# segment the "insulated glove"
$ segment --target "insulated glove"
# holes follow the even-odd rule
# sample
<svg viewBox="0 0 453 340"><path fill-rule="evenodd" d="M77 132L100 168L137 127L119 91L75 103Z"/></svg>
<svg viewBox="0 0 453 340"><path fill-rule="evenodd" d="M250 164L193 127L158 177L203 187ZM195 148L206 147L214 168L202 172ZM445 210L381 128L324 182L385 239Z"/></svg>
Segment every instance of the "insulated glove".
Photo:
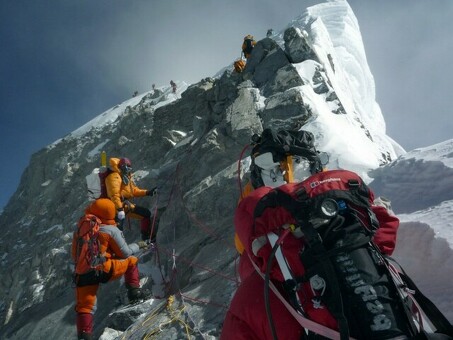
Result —
<svg viewBox="0 0 453 340"><path fill-rule="evenodd" d="M120 220L120 221L125 219L125 214L124 210L119 210L121 211L118 211L117 215L117 219Z"/></svg>
<svg viewBox="0 0 453 340"><path fill-rule="evenodd" d="M157 187L152 188L151 190L147 190L146 195L147 196L153 196L157 194Z"/></svg>
<svg viewBox="0 0 453 340"><path fill-rule="evenodd" d="M137 242L137 244L140 250L141 249L147 249L148 247L148 243L145 241L141 240Z"/></svg>
<svg viewBox="0 0 453 340"><path fill-rule="evenodd" d="M134 207L134 206L130 201L126 200L124 200L123 203L123 208L126 213L129 212L133 211Z"/></svg>

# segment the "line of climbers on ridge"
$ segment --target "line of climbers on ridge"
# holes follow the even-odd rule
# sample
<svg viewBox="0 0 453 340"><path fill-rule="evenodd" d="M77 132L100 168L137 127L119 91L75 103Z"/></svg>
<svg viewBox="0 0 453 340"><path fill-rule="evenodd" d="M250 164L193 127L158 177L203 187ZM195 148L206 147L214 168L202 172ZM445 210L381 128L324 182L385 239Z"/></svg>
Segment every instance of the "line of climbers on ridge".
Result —
<svg viewBox="0 0 453 340"><path fill-rule="evenodd" d="M233 65L234 69L237 73L241 73L245 68L246 62L250 57L253 50L257 43L252 34L248 34L243 38L243 42L241 48L241 54L240 58L235 61ZM177 87L176 83L172 80L170 80L170 86L172 89L172 93L176 93ZM266 34L266 37L271 37L274 33L273 29L269 29ZM132 95L133 98L137 96L139 92L135 90ZM156 91L155 84L152 84L153 91Z"/></svg>
<svg viewBox="0 0 453 340"><path fill-rule="evenodd" d="M240 58L233 63L234 69L237 73L241 73L245 68L246 62L250 57L253 50L257 43L252 34L247 34L243 39L241 50L241 54ZM172 80L170 80L170 86L172 89L172 93L176 93L177 87L176 83ZM266 33L266 37L271 37L274 33L273 29L269 29ZM132 93L133 98L137 96L139 92L137 90ZM152 84L153 91L156 91L155 84Z"/></svg>
<svg viewBox="0 0 453 340"><path fill-rule="evenodd" d="M163 94L163 91L159 89L157 89L155 84L153 82L152 87L154 97L159 96ZM172 80L170 80L170 86L172 90L172 93L176 93L177 89L177 84ZM139 93L139 91L137 90L135 90L132 95L132 98L135 98Z"/></svg>

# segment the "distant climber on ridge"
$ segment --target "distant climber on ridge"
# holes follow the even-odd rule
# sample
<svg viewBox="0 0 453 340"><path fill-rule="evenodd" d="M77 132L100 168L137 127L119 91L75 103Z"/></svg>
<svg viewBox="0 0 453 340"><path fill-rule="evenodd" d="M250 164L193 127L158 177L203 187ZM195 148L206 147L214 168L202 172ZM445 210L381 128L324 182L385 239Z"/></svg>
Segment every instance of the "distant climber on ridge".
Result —
<svg viewBox="0 0 453 340"><path fill-rule="evenodd" d="M176 93L177 86L175 82L172 80L171 79L170 84L172 88L172 92L175 93Z"/></svg>
<svg viewBox="0 0 453 340"><path fill-rule="evenodd" d="M250 56L256 44L256 41L255 41L253 36L249 34L248 35L244 37L244 40L242 46L242 52L245 58L248 59Z"/></svg>

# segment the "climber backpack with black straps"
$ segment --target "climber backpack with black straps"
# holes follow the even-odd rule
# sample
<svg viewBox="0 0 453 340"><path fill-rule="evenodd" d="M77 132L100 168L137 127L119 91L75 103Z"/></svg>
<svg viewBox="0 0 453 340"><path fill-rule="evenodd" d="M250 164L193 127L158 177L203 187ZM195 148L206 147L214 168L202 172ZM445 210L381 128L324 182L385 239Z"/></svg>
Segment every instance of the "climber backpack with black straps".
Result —
<svg viewBox="0 0 453 340"><path fill-rule="evenodd" d="M105 257L100 252L99 230L102 222L99 218L91 214L86 214L80 218L77 227L73 235L73 254L72 254L75 266L74 267L74 273L78 275L86 274L93 271L99 271L105 261Z"/></svg>
<svg viewBox="0 0 453 340"><path fill-rule="evenodd" d="M255 208L254 218L262 216L266 209L281 207L285 209L294 217L296 224L292 227L294 235L298 234L303 236L305 246L300 249L299 258L305 269L304 275L287 279L284 285L288 299L295 310L304 315L304 303L311 303L317 308L327 308L337 321L341 339L372 339L415 338L420 339L435 338L434 330L445 335L444 340L453 334L451 325L433 304L417 290L412 291L416 285L382 254L371 240L379 227L379 223L371 209L371 197L369 189L359 176L351 171L335 170L316 174L304 181L293 185L287 185L274 189L260 199ZM310 302L302 301L298 297L308 282L315 296ZM273 254L279 246L285 248L285 241L274 244ZM423 328L428 323L431 327Z"/></svg>

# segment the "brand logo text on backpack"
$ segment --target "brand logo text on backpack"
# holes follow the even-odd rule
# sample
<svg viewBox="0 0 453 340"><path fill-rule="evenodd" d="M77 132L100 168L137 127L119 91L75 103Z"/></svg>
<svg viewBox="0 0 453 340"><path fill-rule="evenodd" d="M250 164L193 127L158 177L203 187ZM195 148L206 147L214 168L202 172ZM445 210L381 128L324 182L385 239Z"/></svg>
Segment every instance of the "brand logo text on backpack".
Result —
<svg viewBox="0 0 453 340"><path fill-rule="evenodd" d="M347 283L353 290L356 295L360 296L365 305L367 310L372 314L372 322L369 326L372 331L381 331L390 329L392 325L392 321L384 313L384 308L382 304L378 299L375 289L364 281L352 258L346 253L341 253L336 257L336 261L343 272L348 275L345 278Z"/></svg>
<svg viewBox="0 0 453 340"><path fill-rule="evenodd" d="M321 181L315 181L310 183L310 187L313 188L314 188L325 183L332 182L338 182L342 180L339 178L328 178Z"/></svg>

